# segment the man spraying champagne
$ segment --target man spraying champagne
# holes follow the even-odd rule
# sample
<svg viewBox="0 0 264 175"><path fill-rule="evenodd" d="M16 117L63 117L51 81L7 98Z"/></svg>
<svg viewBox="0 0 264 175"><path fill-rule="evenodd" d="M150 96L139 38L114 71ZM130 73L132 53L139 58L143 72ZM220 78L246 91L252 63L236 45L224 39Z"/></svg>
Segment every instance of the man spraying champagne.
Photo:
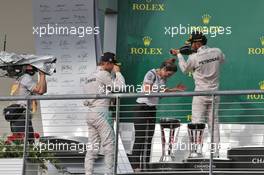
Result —
<svg viewBox="0 0 264 175"><path fill-rule="evenodd" d="M225 57L221 50L217 48L210 48L206 45L207 43L207 39L203 33L199 32L193 32L188 41L191 45L191 49L195 51L191 54L186 62L179 49L172 49L170 53L178 57L179 64L180 70L184 73L192 72L195 84L195 91L214 91L218 90L219 86L220 69L220 65L224 62ZM204 123L206 116L209 128L211 131L213 117L212 108L212 97L208 96L194 96L192 103L192 124ZM215 103L214 126L214 135L213 144L218 145L220 141L219 131L218 116L218 107L220 99L219 97L215 97ZM219 156L218 149L214 156L217 157Z"/></svg>

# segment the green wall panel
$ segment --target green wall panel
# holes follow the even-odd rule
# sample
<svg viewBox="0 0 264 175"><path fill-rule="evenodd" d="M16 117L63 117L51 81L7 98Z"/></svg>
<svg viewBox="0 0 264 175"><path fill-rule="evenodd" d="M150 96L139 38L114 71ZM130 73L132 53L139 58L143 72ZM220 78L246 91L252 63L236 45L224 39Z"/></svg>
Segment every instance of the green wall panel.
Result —
<svg viewBox="0 0 264 175"><path fill-rule="evenodd" d="M122 67L126 80L127 84L131 84L136 85L141 83L146 72L152 68L158 68L162 61L172 56L168 53L170 49L182 46L189 36L189 32L184 32L172 35L172 27L174 27L174 32L182 26L187 28L193 26L201 26L212 30L216 25L219 29L216 37L214 31L207 34L209 47L218 47L226 54L226 63L221 67L220 90L255 89L260 89L263 83L264 51L264 15L263 11L264 5L264 0L245 1L237 0L191 0L187 1L171 0L118 0L118 25L117 54L122 63ZM262 96L234 96L232 97L222 97L221 102L230 104L222 104L220 107L220 117L222 122L249 123L259 123L264 121L263 112L261 103L264 99ZM187 115L191 114L191 105L173 106L161 105L158 110L173 110L177 109L177 111L157 114L159 117L168 116L177 116L187 123ZM168 86L174 86L180 82L188 86L188 91L193 91L194 87L192 76L186 76L180 70L168 81ZM191 103L191 98L167 98L161 100L161 104L174 103ZM131 100L123 100L123 104L130 103L135 103L135 99ZM144 36L152 39L149 43L143 41ZM205 16L210 16L207 24ZM240 101L244 104L233 104ZM165 31L170 27L170 33ZM252 103L255 102L260 104Z"/></svg>

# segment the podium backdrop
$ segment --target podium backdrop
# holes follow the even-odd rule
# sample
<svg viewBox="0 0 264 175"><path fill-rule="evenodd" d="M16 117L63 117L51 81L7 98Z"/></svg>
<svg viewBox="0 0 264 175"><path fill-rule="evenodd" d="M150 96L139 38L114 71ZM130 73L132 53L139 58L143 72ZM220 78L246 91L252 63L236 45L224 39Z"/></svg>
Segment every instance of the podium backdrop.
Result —
<svg viewBox="0 0 264 175"><path fill-rule="evenodd" d="M170 0L121 0L118 4L118 31L117 52L118 56L122 63L122 70L125 76L127 84L134 85L141 84L145 74L150 68L158 68L162 61L171 57L168 51L172 48L177 48L183 45L188 38L192 29L201 28L208 38L208 47L219 47L226 54L226 63L221 67L220 90L257 89L264 89L264 79L263 75L264 57L264 30L263 15L264 1L260 0L249 1L233 0L208 0L198 1L192 0L188 1ZM243 95L245 96L222 97L220 102L252 102L248 104L221 104L220 118L221 122L230 123L262 123L264 119L262 110L258 110L263 106L254 102L264 102L264 97L261 95ZM188 122L188 116L191 115L191 98L168 98L161 100L161 104L170 103L190 103L176 109L182 109L182 111L159 113L158 116L178 116L183 122ZM188 87L188 91L193 91L194 87L193 80L191 75L185 75L179 70L168 82L168 86L174 86L179 83L183 83ZM158 107L164 110L173 110L175 106L169 106L167 105ZM259 109L253 110L243 110L244 108ZM128 103L136 103L134 99Z"/></svg>
<svg viewBox="0 0 264 175"><path fill-rule="evenodd" d="M95 28L95 21L94 0L80 0L76 1L70 0L59 1L49 0L33 0L33 5L34 27L44 28L47 31L54 34L46 34L43 36L35 35L35 43L36 53L39 55L46 55L50 54L57 57L56 68L56 73L51 76L47 76L47 95L74 94L79 94L83 93L83 86L88 76L96 67L96 53L98 49L95 41L96 39L95 34L79 34L80 28L85 27L85 32L87 28ZM67 137L87 136L87 128L85 120L85 114L87 110L83 105L83 100L52 100L50 101L41 101L41 112L44 136L69 136ZM53 27L53 31L48 29L49 26ZM66 32L71 30L74 32ZM73 29L76 29L75 33Z"/></svg>

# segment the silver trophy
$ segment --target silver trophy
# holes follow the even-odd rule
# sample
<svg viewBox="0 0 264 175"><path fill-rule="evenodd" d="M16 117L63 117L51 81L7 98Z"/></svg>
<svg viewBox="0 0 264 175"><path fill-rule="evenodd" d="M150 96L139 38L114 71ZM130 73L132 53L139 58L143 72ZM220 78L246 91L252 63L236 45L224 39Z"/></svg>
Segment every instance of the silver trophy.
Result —
<svg viewBox="0 0 264 175"><path fill-rule="evenodd" d="M180 120L171 118L161 118L160 121L161 133L162 151L162 155L160 159L160 162L169 162L174 160L173 156L173 145L177 142L179 131L180 124ZM169 134L166 134L169 136L166 140L166 136L165 130L169 130Z"/></svg>
<svg viewBox="0 0 264 175"><path fill-rule="evenodd" d="M192 123L188 124L188 132L190 144L190 151L189 158L202 158L203 156L202 152L203 144L203 137L205 126L205 124L203 123Z"/></svg>

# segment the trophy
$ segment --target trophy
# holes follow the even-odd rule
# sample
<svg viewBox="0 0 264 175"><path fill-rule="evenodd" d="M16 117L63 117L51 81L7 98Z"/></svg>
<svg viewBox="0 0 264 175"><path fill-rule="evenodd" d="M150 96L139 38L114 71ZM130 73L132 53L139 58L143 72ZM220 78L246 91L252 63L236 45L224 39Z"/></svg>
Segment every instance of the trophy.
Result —
<svg viewBox="0 0 264 175"><path fill-rule="evenodd" d="M203 145L203 137L205 126L205 124L203 123L192 123L188 124L188 132L190 144L190 151L189 158L199 158L203 157L202 151Z"/></svg>
<svg viewBox="0 0 264 175"><path fill-rule="evenodd" d="M160 162L169 162L173 160L174 158L172 157L173 153L173 144L177 142L180 124L180 120L171 118L161 118L160 121L161 133L162 151L162 155L160 159ZM165 129L168 130L169 130L169 138L166 139L165 133Z"/></svg>

